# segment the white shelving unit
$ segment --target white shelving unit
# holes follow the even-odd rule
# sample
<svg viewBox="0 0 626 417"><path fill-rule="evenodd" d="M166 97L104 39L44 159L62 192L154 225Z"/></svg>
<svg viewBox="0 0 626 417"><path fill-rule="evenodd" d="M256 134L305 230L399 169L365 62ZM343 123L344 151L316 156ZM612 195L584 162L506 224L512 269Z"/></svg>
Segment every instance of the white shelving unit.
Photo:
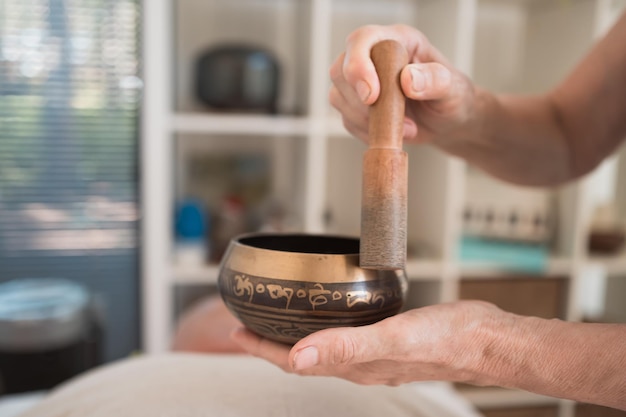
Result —
<svg viewBox="0 0 626 417"><path fill-rule="evenodd" d="M173 263L173 203L181 192L181 166L187 153L199 151L208 152L265 149L271 155L273 167L272 192L292 203L296 229L313 233L359 234L361 159L364 146L346 133L337 115L327 103L328 69L333 59L343 50L345 36L360 25L405 23L419 28L458 67L478 83L495 91L528 92L543 90L557 82L612 23L625 6L622 0L364 0L235 0L145 0L144 5L144 41L145 95L142 136L143 262L143 341L147 353L167 351L174 318L173 289L188 284L216 285L217 265L186 266ZM408 147L410 161L409 234L409 259L407 270L411 283L410 307L458 299L465 276L492 279L511 275L489 264L468 266L459 263L457 249L462 233L462 214L467 195L472 195L470 176L482 174L428 146ZM591 198L599 184L609 181L613 186L602 198L616 201L626 218L626 198L618 186L626 186L626 152L622 152L594 174L563 188L543 191L556 205L557 228L553 253L542 276L564 276L568 278L565 318L580 321L592 304L597 310L610 301L606 282L626 288L626 256L590 257L585 246L592 211L601 198ZM202 49L226 41L253 42L274 51L283 65L279 116L212 113L193 99L193 60ZM514 391L495 389L465 393L480 406L560 404L560 417L574 416L573 403ZM604 287L589 282L589 268L603 276ZM583 298L589 285L595 289L596 301Z"/></svg>

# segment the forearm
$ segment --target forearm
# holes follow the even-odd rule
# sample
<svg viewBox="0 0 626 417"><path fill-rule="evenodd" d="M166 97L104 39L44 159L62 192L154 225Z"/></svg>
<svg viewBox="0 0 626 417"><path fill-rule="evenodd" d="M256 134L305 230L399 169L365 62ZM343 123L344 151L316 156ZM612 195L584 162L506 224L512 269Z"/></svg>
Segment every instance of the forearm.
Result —
<svg viewBox="0 0 626 417"><path fill-rule="evenodd" d="M618 147L626 134L626 54L624 50L624 40L626 36L626 12L608 34L591 49L587 55L569 75L551 91L542 95L506 97L492 94L479 88L474 89L475 105L466 130L456 133L453 143L464 147L450 150L498 177L517 183L532 185L550 185L576 178L589 172Z"/></svg>
<svg viewBox="0 0 626 417"><path fill-rule="evenodd" d="M598 404L626 410L626 325L575 323L511 315L508 319L513 321L503 326L495 326L488 331L476 373L481 384L523 389L541 394Z"/></svg>
<svg viewBox="0 0 626 417"><path fill-rule="evenodd" d="M561 183L576 176L571 161L571 150L559 120L558 113L549 96L499 96L478 88L476 88L476 109L469 129L463 129L458 140L450 141L455 147L447 150L466 159L470 163L503 180L524 185L551 185Z"/></svg>

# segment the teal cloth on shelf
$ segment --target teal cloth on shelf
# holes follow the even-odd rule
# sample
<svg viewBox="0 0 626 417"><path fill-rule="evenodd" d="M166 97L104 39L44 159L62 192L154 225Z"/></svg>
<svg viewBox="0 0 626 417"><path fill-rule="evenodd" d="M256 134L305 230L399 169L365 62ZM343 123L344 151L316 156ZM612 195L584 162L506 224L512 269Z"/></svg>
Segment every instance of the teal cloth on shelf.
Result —
<svg viewBox="0 0 626 417"><path fill-rule="evenodd" d="M459 251L460 260L463 265L472 266L485 266L514 271L533 273L541 273L545 271L548 260L549 254L548 248L544 245L482 238L465 236L461 239Z"/></svg>

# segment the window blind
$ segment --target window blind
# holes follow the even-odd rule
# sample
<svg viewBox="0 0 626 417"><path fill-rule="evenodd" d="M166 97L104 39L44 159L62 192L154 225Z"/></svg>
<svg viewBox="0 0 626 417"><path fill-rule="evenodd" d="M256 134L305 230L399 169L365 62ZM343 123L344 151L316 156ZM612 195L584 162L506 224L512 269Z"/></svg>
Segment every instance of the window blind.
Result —
<svg viewBox="0 0 626 417"><path fill-rule="evenodd" d="M139 22L141 17L140 1L131 0L0 0L0 281L21 278L53 277L75 280L85 285L102 301L105 323L105 356L109 359L125 356L138 346L138 320L137 179L138 115L141 95Z"/></svg>

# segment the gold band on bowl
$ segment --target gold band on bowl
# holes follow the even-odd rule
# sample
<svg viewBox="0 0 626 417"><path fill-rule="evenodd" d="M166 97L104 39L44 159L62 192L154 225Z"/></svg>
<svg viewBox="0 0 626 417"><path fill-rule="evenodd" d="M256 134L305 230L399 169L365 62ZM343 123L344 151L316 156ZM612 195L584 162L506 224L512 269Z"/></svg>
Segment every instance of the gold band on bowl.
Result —
<svg viewBox="0 0 626 417"><path fill-rule="evenodd" d="M404 274L403 270L393 271L386 271L366 270L359 267L358 239L350 237L322 235L288 234L266 234L259 233L240 236L232 240L226 253L221 268L225 268L245 274L261 277L295 281L323 283L360 282L380 279L391 274L395 276ZM319 253L271 249L264 246L263 242L265 238L279 240L315 239L322 245L326 242L331 246L341 241L350 242L352 246L356 244L357 250L353 253L324 253L324 247L320 248Z"/></svg>

